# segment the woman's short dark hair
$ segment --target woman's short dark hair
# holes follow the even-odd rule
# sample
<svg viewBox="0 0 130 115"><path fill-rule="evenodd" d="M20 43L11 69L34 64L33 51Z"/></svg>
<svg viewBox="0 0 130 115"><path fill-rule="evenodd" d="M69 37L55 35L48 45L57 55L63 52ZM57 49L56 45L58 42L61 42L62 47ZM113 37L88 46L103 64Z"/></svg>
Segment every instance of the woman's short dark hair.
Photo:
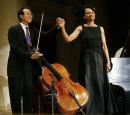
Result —
<svg viewBox="0 0 130 115"><path fill-rule="evenodd" d="M92 10L96 13L96 10L94 6L90 5L85 5L84 7L84 11L86 8L90 8Z"/></svg>
<svg viewBox="0 0 130 115"><path fill-rule="evenodd" d="M21 22L21 20L20 15L24 15L24 11L22 10L26 9L30 9L29 10L31 9L27 7L21 7L23 8L19 9L17 15L20 22Z"/></svg>

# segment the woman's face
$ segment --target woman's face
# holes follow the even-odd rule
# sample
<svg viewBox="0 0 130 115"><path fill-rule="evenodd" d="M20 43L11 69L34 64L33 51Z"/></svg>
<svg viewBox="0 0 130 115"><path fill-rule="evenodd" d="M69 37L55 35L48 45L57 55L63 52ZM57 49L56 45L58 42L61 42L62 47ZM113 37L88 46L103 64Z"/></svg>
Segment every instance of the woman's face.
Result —
<svg viewBox="0 0 130 115"><path fill-rule="evenodd" d="M90 8L86 8L85 11L84 19L88 21L94 21L95 19L95 12Z"/></svg>

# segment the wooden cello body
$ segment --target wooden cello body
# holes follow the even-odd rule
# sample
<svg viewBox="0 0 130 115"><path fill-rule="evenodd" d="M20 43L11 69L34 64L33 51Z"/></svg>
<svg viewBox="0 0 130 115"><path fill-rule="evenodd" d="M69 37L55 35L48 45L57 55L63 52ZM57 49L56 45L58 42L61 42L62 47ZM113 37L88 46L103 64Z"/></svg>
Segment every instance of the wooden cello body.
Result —
<svg viewBox="0 0 130 115"><path fill-rule="evenodd" d="M62 65L57 63L55 64L50 64L42 55L41 59L47 67L44 68L42 72L42 76L40 78L41 83L43 83L47 88L51 88L53 82L54 88L56 90L57 94L56 93L56 98L58 105L60 111L65 114L74 114L79 111L87 104L89 96L87 89L86 89L78 83L74 83L70 78L70 74L68 72ZM43 19L43 12L42 15L40 27L39 33L37 46L36 51L39 51L38 45L39 47L40 36Z"/></svg>
<svg viewBox="0 0 130 115"><path fill-rule="evenodd" d="M41 75L40 80L46 87L51 88L52 84L53 81L54 85L54 89L56 90L56 100L58 104L58 107L61 112L65 114L74 114L81 110L87 103L89 98L89 94L87 90L88 89L86 89L78 83L73 82L70 78L70 74L68 72L65 67L60 64L57 63L53 64L49 64L48 62L47 67L44 68L42 72L42 77Z"/></svg>

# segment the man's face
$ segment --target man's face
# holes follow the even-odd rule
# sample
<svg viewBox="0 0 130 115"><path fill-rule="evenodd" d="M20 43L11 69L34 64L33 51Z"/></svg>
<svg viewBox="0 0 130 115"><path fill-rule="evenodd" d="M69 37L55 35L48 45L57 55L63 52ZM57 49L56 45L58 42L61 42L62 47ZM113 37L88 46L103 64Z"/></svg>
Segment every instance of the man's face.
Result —
<svg viewBox="0 0 130 115"><path fill-rule="evenodd" d="M21 19L23 23L28 24L32 22L32 18L33 18L32 12L28 9L23 9L24 15L21 15Z"/></svg>

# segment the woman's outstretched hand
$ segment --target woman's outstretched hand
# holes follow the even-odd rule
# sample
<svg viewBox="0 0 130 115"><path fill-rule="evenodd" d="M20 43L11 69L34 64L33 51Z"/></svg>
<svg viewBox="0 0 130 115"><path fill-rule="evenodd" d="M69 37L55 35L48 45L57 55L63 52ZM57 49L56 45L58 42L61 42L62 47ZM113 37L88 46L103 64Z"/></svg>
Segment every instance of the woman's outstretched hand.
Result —
<svg viewBox="0 0 130 115"><path fill-rule="evenodd" d="M56 23L58 27L59 26L61 28L63 28L65 25L65 20L63 18L59 17L56 19Z"/></svg>

